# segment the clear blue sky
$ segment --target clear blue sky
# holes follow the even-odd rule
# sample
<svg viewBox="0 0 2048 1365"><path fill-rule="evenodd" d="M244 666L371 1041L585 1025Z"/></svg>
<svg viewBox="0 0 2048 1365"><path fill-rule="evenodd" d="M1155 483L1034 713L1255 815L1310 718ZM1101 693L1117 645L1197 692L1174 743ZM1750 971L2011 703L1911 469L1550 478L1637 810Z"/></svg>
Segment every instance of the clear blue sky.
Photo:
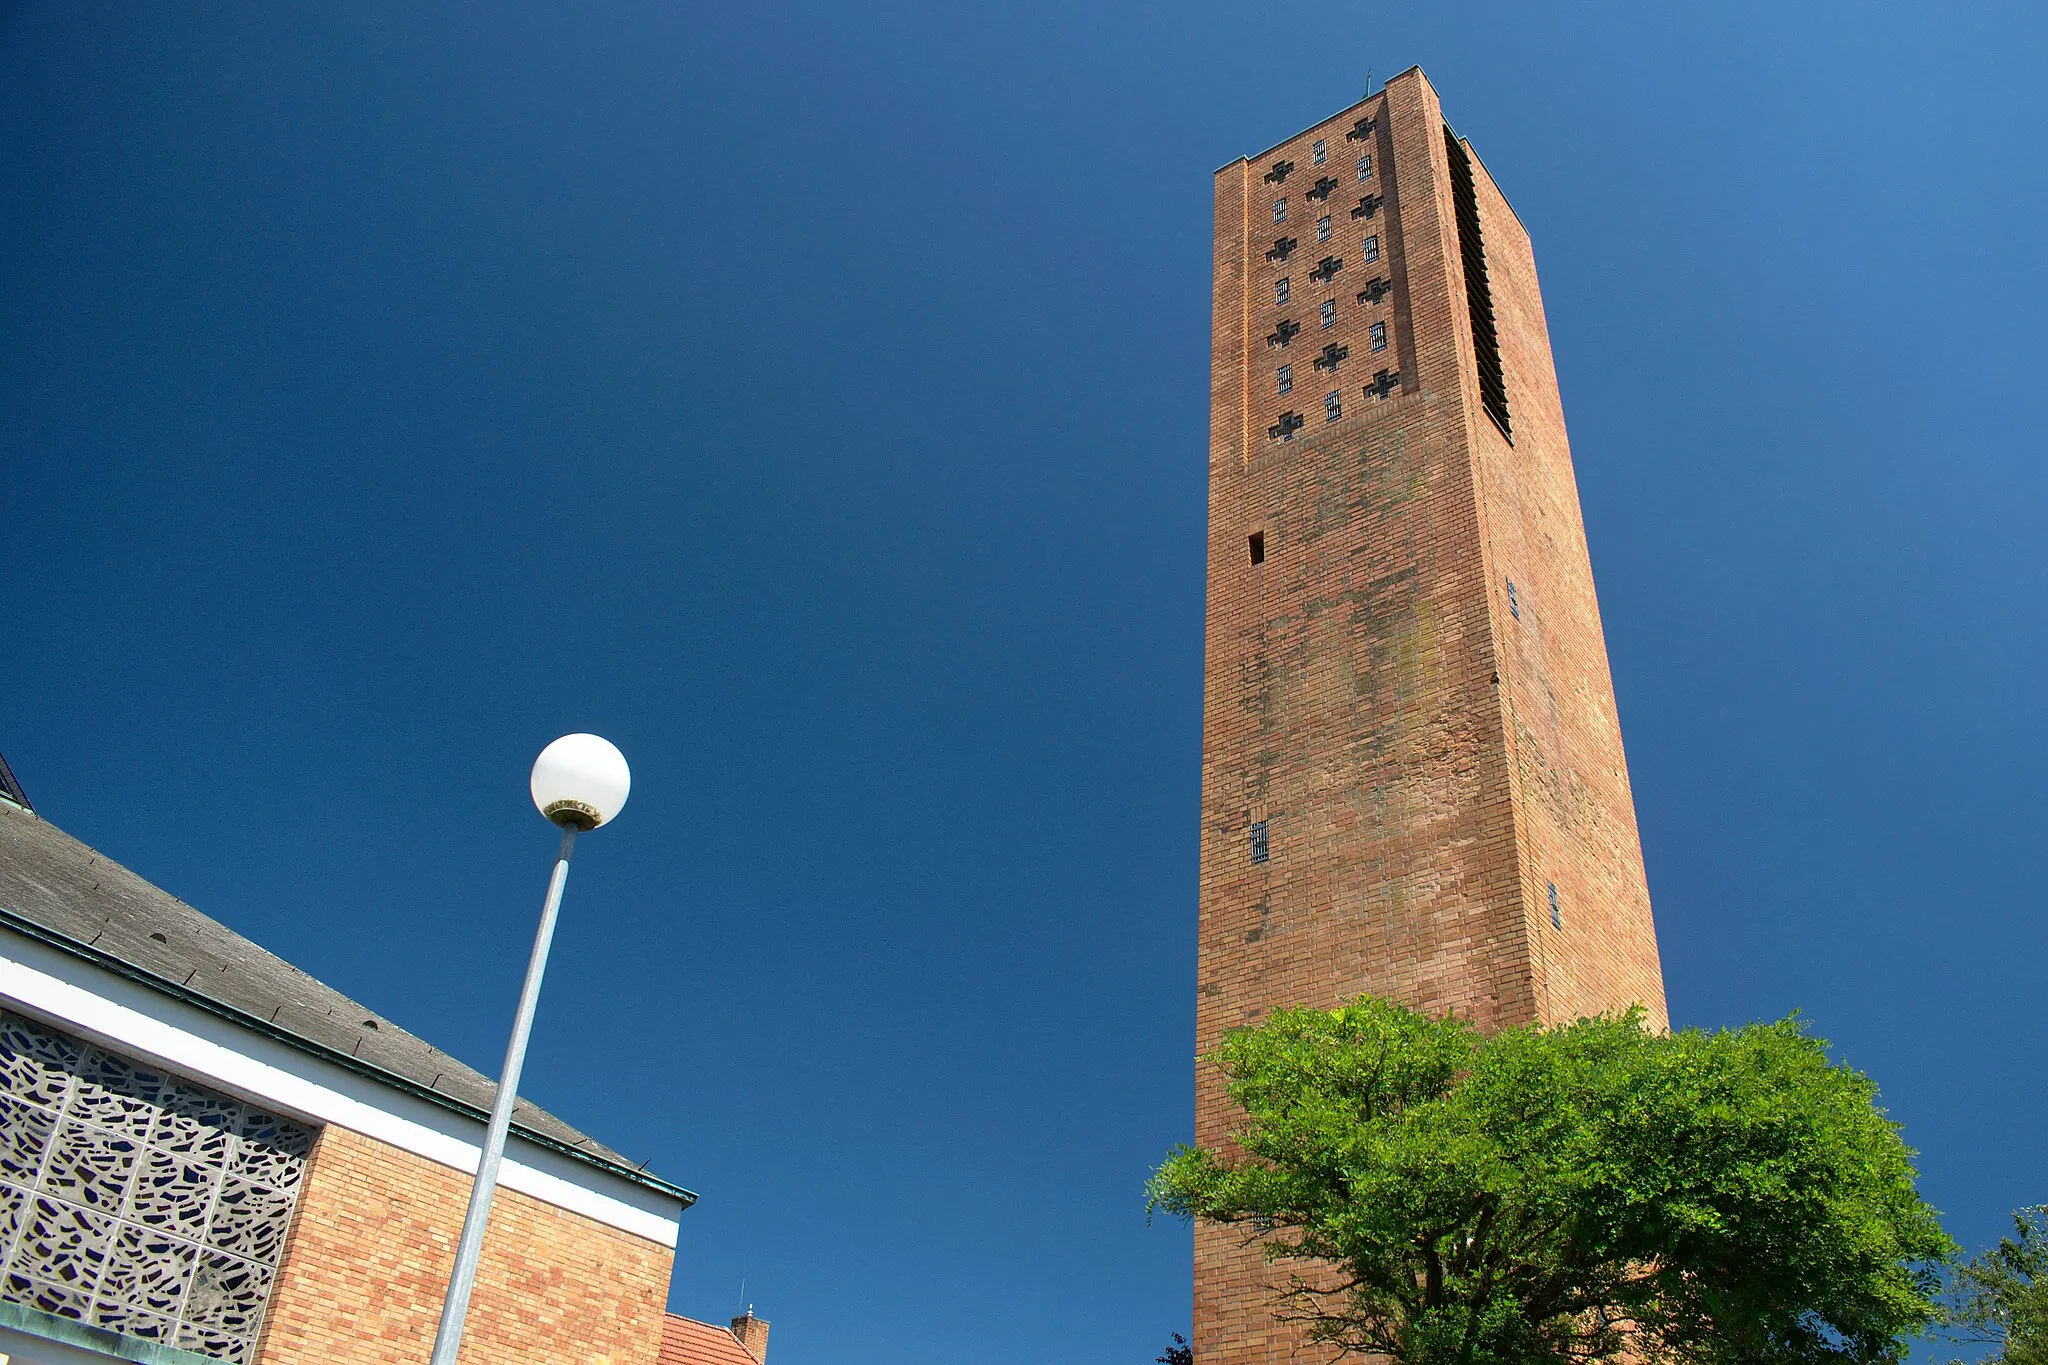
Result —
<svg viewBox="0 0 2048 1365"><path fill-rule="evenodd" d="M1716 1026L1798 1010L1881 1085L1957 1235L1982 1244L2014 1205L2048 1198L2048 1085L2044 1085L2044 418L2044 9L2037 4L1134 5L1125 3L83 5L0 5L0 622L0 746L49 818L476 1066L495 1069L552 842L523 791L531 755L565 729L608 734L636 764L632 807L581 856L527 1075L535 1099L704 1195L686 1220L673 1306L719 1320L750 1298L774 1324L777 1365L1149 1361L1188 1314L1186 1230L1144 1220L1140 1181L1189 1126L1211 170L1355 101L1367 76L1423 64L1537 240L1677 1022Z"/></svg>

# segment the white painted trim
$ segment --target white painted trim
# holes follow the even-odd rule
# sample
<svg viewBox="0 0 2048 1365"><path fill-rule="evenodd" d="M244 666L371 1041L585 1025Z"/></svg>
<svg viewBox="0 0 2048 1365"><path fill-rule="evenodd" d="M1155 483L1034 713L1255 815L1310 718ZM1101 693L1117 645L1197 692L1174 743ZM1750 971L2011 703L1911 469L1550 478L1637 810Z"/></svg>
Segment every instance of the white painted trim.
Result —
<svg viewBox="0 0 2048 1365"><path fill-rule="evenodd" d="M299 1119L334 1124L473 1176L479 1163L484 1124L264 1036L34 940L7 932L0 941L0 1003ZM680 1202L546 1149L520 1143L501 1168L501 1185L672 1249L677 1245Z"/></svg>

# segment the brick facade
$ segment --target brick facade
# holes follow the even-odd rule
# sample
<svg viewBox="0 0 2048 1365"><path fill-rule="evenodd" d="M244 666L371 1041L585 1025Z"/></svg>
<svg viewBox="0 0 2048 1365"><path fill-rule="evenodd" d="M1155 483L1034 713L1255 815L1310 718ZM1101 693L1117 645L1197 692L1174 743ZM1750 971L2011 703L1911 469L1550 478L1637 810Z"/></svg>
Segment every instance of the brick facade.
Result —
<svg viewBox="0 0 2048 1365"><path fill-rule="evenodd" d="M1475 155L1470 166L1512 440L1488 412L1442 109L1424 75L1413 68L1352 109L1216 176L1209 552L1197 1024L1200 1051L1279 1004L1329 1005L1367 991L1497 1028L1642 1004L1656 1026L1666 1022L1662 981L1620 732L1530 239ZM1206 1365L1269 1365L1312 1356L1271 1312L1270 1273L1234 1232L1196 1228L1195 1357ZM1213 1069L1197 1074L1197 1141L1226 1143L1235 1117Z"/></svg>
<svg viewBox="0 0 2048 1365"><path fill-rule="evenodd" d="M318 1361L339 1365L418 1365L430 1352L471 1184L471 1176L334 1125L323 1129L310 1160L257 1357L265 1365ZM460 1359L475 1365L530 1365L537 1361L573 1361L581 1365L655 1365L663 1336L672 1250L501 1186L494 1201Z"/></svg>

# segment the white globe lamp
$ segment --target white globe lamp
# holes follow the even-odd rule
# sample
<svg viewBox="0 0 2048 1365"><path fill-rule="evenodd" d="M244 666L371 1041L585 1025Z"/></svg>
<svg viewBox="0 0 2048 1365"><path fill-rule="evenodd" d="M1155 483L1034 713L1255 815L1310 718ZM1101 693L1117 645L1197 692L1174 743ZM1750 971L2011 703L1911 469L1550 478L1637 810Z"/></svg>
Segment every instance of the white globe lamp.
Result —
<svg viewBox="0 0 2048 1365"><path fill-rule="evenodd" d="M559 738L543 748L532 769L530 787L534 803L544 816L558 825L588 831L610 822L624 806L630 791L630 769L620 750L608 741L594 734L576 733Z"/></svg>

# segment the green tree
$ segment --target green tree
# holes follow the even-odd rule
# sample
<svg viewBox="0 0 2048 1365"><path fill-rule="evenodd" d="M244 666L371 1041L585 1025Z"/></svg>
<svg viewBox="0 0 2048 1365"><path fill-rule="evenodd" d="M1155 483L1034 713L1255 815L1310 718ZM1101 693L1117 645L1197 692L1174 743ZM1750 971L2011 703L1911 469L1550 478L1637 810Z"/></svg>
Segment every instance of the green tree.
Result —
<svg viewBox="0 0 2048 1365"><path fill-rule="evenodd" d="M2048 1365L2048 1204L2021 1209L2013 1215L2015 1235L1958 1266L1950 1282L1946 1317L1949 1336L1962 1341L1995 1343L2002 1349L1989 1359L2008 1365Z"/></svg>
<svg viewBox="0 0 2048 1365"><path fill-rule="evenodd" d="M1337 1010L1287 1009L1229 1035L1214 1057L1245 1117L1231 1151L1178 1147L1148 1185L1153 1208L1236 1226L1291 1272L1275 1312L1307 1323L1312 1340L1413 1365L1528 1365L1609 1360L1757 1365L1892 1361L1937 1314L1938 1267L1955 1249L1916 1190L1912 1154L1880 1108L1870 1079L1828 1061L1824 1045L1793 1020L1718 1033L1648 1031L1639 1012L1487 1036L1368 996Z"/></svg>

